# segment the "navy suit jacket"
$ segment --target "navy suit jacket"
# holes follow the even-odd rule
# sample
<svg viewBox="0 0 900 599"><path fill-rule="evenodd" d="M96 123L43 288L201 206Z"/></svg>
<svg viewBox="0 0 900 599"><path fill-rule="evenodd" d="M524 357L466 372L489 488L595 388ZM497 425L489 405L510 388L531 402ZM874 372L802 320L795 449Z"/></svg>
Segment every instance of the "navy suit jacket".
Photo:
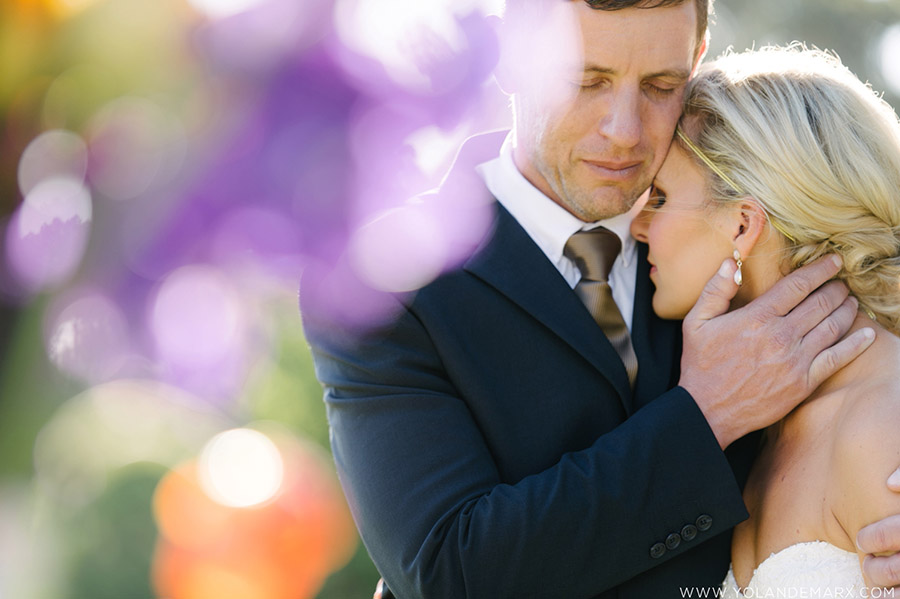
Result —
<svg viewBox="0 0 900 599"><path fill-rule="evenodd" d="M681 323L662 321L653 314L645 246L641 246L632 336L640 370L633 393L618 355L564 279L511 215L497 203L494 227L482 245L462 267L445 274L402 302L400 316L376 330L360 331L329 319L316 307L329 298L311 277L302 282L301 299L305 329L324 390L337 468L364 543L388 585L399 599L461 597L492 599L511 598L682 597L682 588L719 586L730 556L730 528L747 517L740 490L755 452L755 439L745 439L723 452L694 400L677 384ZM488 195L473 166L496 155L503 134L491 134L468 142L434 201L453 201L446 191L476 188Z"/></svg>

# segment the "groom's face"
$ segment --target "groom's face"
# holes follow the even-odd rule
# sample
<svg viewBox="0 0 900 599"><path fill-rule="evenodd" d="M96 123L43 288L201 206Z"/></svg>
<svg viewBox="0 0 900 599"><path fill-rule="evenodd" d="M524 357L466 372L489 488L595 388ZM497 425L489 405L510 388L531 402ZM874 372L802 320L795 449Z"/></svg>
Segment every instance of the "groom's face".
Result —
<svg viewBox="0 0 900 599"><path fill-rule="evenodd" d="M680 114L684 90L701 50L698 46L695 3L689 0L674 6L647 9L629 8L616 11L593 10L581 0L559 2L534 32L533 75L515 90L516 137L515 160L521 172L542 192L583 221L591 222L626 212L649 186L662 163Z"/></svg>

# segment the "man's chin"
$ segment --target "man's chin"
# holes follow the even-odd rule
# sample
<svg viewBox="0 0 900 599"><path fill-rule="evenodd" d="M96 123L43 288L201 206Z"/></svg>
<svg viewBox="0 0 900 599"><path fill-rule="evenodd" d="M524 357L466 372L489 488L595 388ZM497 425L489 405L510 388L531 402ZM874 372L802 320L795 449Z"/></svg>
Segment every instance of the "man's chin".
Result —
<svg viewBox="0 0 900 599"><path fill-rule="evenodd" d="M578 204L576 216L586 222L594 222L609 219L631 210L641 194L632 194L617 190L606 188L591 198Z"/></svg>

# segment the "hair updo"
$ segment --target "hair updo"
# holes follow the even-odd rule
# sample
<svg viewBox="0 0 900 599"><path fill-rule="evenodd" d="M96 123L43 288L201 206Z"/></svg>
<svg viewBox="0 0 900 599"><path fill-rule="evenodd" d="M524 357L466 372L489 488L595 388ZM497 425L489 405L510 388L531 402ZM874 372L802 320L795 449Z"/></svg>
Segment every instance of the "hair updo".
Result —
<svg viewBox="0 0 900 599"><path fill-rule="evenodd" d="M682 125L697 146L744 192L739 194L698 161L707 173L713 201L728 202L750 195L764 207L776 231L785 236L785 265L790 271L828 253L838 253L845 264L837 278L845 282L862 307L875 315L878 322L895 333L900 333L900 123L893 109L831 54L794 44L789 47L770 47L742 53L730 53L700 68L687 94Z"/></svg>

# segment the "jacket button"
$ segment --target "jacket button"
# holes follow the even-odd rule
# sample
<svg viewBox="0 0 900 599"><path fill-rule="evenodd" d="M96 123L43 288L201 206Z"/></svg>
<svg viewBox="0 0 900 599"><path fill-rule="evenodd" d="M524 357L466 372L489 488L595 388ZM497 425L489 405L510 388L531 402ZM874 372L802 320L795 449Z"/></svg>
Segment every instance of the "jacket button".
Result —
<svg viewBox="0 0 900 599"><path fill-rule="evenodd" d="M650 549L650 555L652 559L657 559L663 556L666 552L666 546L662 543L655 543Z"/></svg>
<svg viewBox="0 0 900 599"><path fill-rule="evenodd" d="M682 528L681 532L681 536L684 541L691 541L697 536L698 530L696 526L692 524L687 524Z"/></svg>
<svg viewBox="0 0 900 599"><path fill-rule="evenodd" d="M698 517L695 523L697 528L702 532L708 531L712 526L713 521L711 516L705 514Z"/></svg>
<svg viewBox="0 0 900 599"><path fill-rule="evenodd" d="M672 550L676 549L680 545L681 539L680 535L676 533L671 533L666 537L665 544L668 550Z"/></svg>

